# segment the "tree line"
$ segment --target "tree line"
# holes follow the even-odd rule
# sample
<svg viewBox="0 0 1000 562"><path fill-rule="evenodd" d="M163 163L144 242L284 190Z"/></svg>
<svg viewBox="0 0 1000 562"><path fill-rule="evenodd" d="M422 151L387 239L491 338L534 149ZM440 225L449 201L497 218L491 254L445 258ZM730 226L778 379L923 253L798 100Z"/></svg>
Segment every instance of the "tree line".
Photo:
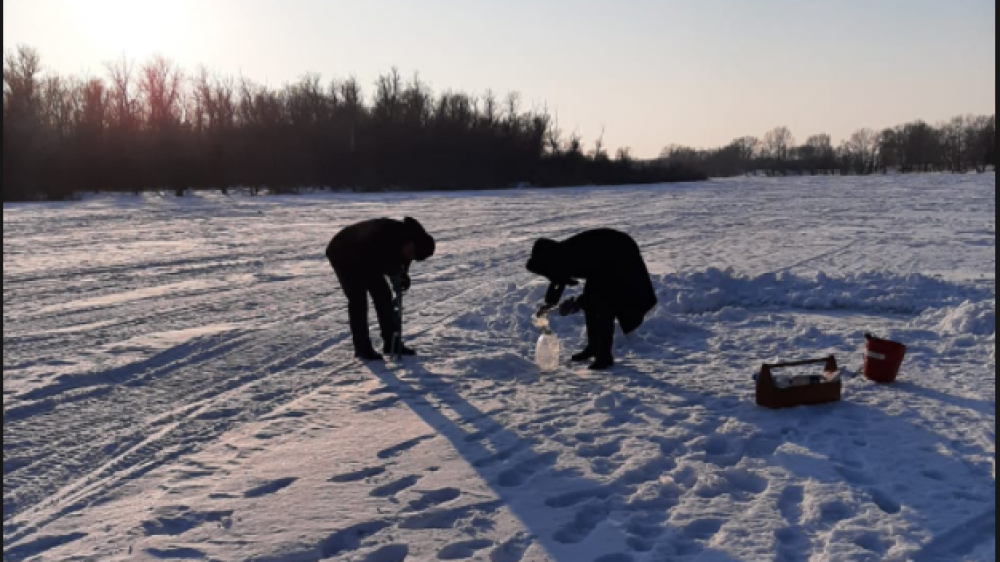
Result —
<svg viewBox="0 0 1000 562"><path fill-rule="evenodd" d="M525 110L517 93L502 97L490 92L480 96L450 91L435 93L417 77L405 80L396 69L379 77L369 93L353 78L326 82L313 73L281 88L266 87L248 79L223 76L202 68L190 74L161 56L140 65L125 59L107 64L104 77L66 77L46 71L37 50L24 46L4 52L3 159L3 201L66 199L81 191L119 191L170 190L250 188L255 193L264 188L278 191L314 186L371 191L392 189L435 190L508 188L528 184L543 187L589 184L604 185L703 180L705 175L680 164L637 166L626 149L612 157L600 146L585 155L577 135L566 138L547 110Z"/></svg>
<svg viewBox="0 0 1000 562"><path fill-rule="evenodd" d="M787 127L779 127L767 133L763 138L743 137L720 149L702 150L674 145L664 149L658 162L665 165L688 165L715 177L728 177L752 173L764 173L770 175L805 174L848 174L867 175L879 173L947 172L964 173L972 171L984 172L996 167L996 116L959 116L936 126L920 121L878 131L866 128L853 133L850 138L835 146L830 134L813 135L799 145L795 136Z"/></svg>

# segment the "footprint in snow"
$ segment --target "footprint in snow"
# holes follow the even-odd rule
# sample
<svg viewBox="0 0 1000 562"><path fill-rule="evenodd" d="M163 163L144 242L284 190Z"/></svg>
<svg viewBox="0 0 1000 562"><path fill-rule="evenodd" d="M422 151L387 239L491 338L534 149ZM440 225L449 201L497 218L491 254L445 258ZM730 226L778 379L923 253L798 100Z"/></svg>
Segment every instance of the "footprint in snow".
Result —
<svg viewBox="0 0 1000 562"><path fill-rule="evenodd" d="M453 488L445 488L447 489L438 490L424 493L421 498L410 503L408 511L413 512L421 512L444 505L458 499L463 495L460 490Z"/></svg>
<svg viewBox="0 0 1000 562"><path fill-rule="evenodd" d="M398 396L391 396L387 398L363 404L357 408L359 412L365 413L378 411L391 408L397 405L402 399Z"/></svg>
<svg viewBox="0 0 1000 562"><path fill-rule="evenodd" d="M577 454L582 458L589 459L610 458L620 453L622 449L622 439L598 444L588 444L577 447Z"/></svg>
<svg viewBox="0 0 1000 562"><path fill-rule="evenodd" d="M233 515L233 511L198 512L186 507L171 507L157 510L153 520L147 521L142 524L144 534L149 537L160 536L179 536L204 525L228 525Z"/></svg>
<svg viewBox="0 0 1000 562"><path fill-rule="evenodd" d="M579 511L572 522L557 532L554 536L555 541L561 544L568 545L573 545L582 543L595 531L600 524L606 521L611 514L611 510L609 506L604 504L591 504Z"/></svg>
<svg viewBox="0 0 1000 562"><path fill-rule="evenodd" d="M413 439L382 451L378 454L378 458L385 460L396 458L427 441L432 440L436 437L432 435L428 435Z"/></svg>
<svg viewBox="0 0 1000 562"><path fill-rule="evenodd" d="M803 487L799 486L790 486L783 491L779 504L779 508L783 517L789 525L793 527L801 525L804 513L805 491Z"/></svg>
<svg viewBox="0 0 1000 562"><path fill-rule="evenodd" d="M405 562L409 556L410 550L408 546L399 544L400 545L392 545L384 547L368 555L363 562Z"/></svg>
<svg viewBox="0 0 1000 562"><path fill-rule="evenodd" d="M338 484L356 483L376 477L386 473L386 468L382 467L370 467L354 472L336 476L330 479L330 482Z"/></svg>
<svg viewBox="0 0 1000 562"><path fill-rule="evenodd" d="M496 548L490 555L490 562L522 562L528 550L534 542L533 538L523 534L517 536Z"/></svg>
<svg viewBox="0 0 1000 562"><path fill-rule="evenodd" d="M821 521L828 525L833 526L851 518L855 510L845 503L840 501L835 501L824 504L820 507Z"/></svg>
<svg viewBox="0 0 1000 562"><path fill-rule="evenodd" d="M707 542L719 534L725 523L723 520L713 519L705 519L696 521L690 524L685 528L684 532L687 537L698 542Z"/></svg>
<svg viewBox="0 0 1000 562"><path fill-rule="evenodd" d="M420 477L415 475L406 477L373 490L370 495L375 498L388 498L393 497L413 487L420 481Z"/></svg>
<svg viewBox="0 0 1000 562"><path fill-rule="evenodd" d="M445 547L438 555L438 560L467 560L473 558L477 553L495 546L493 542L486 540L474 540L455 544Z"/></svg>
<svg viewBox="0 0 1000 562"><path fill-rule="evenodd" d="M503 501L493 501L480 504L450 509L431 511L415 515L401 522L399 528L405 530L423 531L430 530L453 530L461 522L472 522L473 527L486 529L492 527L491 517L506 506Z"/></svg>
<svg viewBox="0 0 1000 562"><path fill-rule="evenodd" d="M295 478L286 478L265 483L244 493L244 497L248 499L255 499L274 494L291 486L298 480Z"/></svg>
<svg viewBox="0 0 1000 562"><path fill-rule="evenodd" d="M319 544L318 550L323 559L331 559L361 549L366 541L375 535L389 528L391 524L385 521L375 521L354 526L337 532Z"/></svg>
<svg viewBox="0 0 1000 562"><path fill-rule="evenodd" d="M154 559L169 560L202 560L207 559L207 555L203 552L192 548L173 547L173 548L162 549L150 548L145 551Z"/></svg>
<svg viewBox="0 0 1000 562"><path fill-rule="evenodd" d="M499 486L505 488L516 488L524 485L534 476L539 472L554 465L560 456L554 452L544 454L524 462L514 468L500 474L498 481Z"/></svg>
<svg viewBox="0 0 1000 562"><path fill-rule="evenodd" d="M888 515L896 515L902 512L902 506L890 496L882 490L875 489L871 491L874 503L885 513Z"/></svg>

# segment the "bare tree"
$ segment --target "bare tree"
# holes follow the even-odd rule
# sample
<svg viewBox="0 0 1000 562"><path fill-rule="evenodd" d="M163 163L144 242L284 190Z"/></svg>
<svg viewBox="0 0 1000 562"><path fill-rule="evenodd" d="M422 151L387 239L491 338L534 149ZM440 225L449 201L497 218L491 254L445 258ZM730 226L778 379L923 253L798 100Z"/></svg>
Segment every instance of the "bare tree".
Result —
<svg viewBox="0 0 1000 562"><path fill-rule="evenodd" d="M190 95L194 111L188 116L187 121L197 130L207 129L214 132L218 132L231 129L235 125L237 114L236 87L233 79L210 75L208 69L200 68L191 81L192 91Z"/></svg>
<svg viewBox="0 0 1000 562"><path fill-rule="evenodd" d="M286 112L283 93L270 90L246 78L241 78L239 85L239 94L240 98L239 111L241 124L260 130L267 130L274 129L284 121Z"/></svg>
<svg viewBox="0 0 1000 562"><path fill-rule="evenodd" d="M763 145L763 149L766 155L781 164L789 160L792 148L795 144L795 137L789 128L785 127L779 127L765 134Z"/></svg>
<svg viewBox="0 0 1000 562"><path fill-rule="evenodd" d="M938 126L940 136L941 146L943 150L943 157L949 170L956 173L964 171L965 162L967 153L966 147L967 137L967 121L965 117L956 117L950 121L943 123Z"/></svg>
<svg viewBox="0 0 1000 562"><path fill-rule="evenodd" d="M623 147L619 148L616 154L616 161L620 163L631 165L634 161L632 154L632 149L629 147Z"/></svg>
<svg viewBox="0 0 1000 562"><path fill-rule="evenodd" d="M692 148L676 144L671 144L663 149L660 154L660 159L669 164L693 166L699 166L704 159L704 155L699 151Z"/></svg>
<svg viewBox="0 0 1000 562"><path fill-rule="evenodd" d="M355 114L359 114L363 110L364 100L364 96L360 85L355 78L351 77L339 84L340 98L341 102L346 110Z"/></svg>
<svg viewBox="0 0 1000 562"><path fill-rule="evenodd" d="M879 133L871 129L866 128L853 133L849 140L843 146L843 152L851 168L858 173L867 174L873 173L878 169L880 151L883 143Z"/></svg>
<svg viewBox="0 0 1000 562"><path fill-rule="evenodd" d="M820 134L809 137L806 144L818 154L823 154L821 153L832 151L833 148L831 135L827 134Z"/></svg>
<svg viewBox="0 0 1000 562"><path fill-rule="evenodd" d="M191 108L187 115L187 120L196 132L202 133L208 128L214 108L214 93L208 69L202 66L191 79L191 93L190 98Z"/></svg>
<svg viewBox="0 0 1000 562"><path fill-rule="evenodd" d="M996 123L996 115L986 118L983 129L981 132L980 139L977 145L979 153L979 159L981 163L981 171L985 172L988 166L996 166L997 147L996 140L996 134L997 130Z"/></svg>
<svg viewBox="0 0 1000 562"><path fill-rule="evenodd" d="M515 123L519 121L521 117L521 95L517 92L512 92L507 95L505 106L506 112L505 118L508 123Z"/></svg>
<svg viewBox="0 0 1000 562"><path fill-rule="evenodd" d="M906 159L905 148L903 142L903 134L902 127L884 129L879 138L881 168L886 174L892 169L896 169L900 171L906 171L908 165Z"/></svg>
<svg viewBox="0 0 1000 562"><path fill-rule="evenodd" d="M559 124L558 113L551 123L546 135L545 143L549 154L558 156L562 153L563 145L563 137L564 133Z"/></svg>
<svg viewBox="0 0 1000 562"><path fill-rule="evenodd" d="M293 127L302 128L319 126L329 119L331 105L322 85L322 77L318 74L306 74L296 84L286 87L285 96L289 118Z"/></svg>
<svg viewBox="0 0 1000 562"><path fill-rule="evenodd" d="M156 56L143 67L139 84L147 114L149 126L155 130L164 130L178 124L182 116L183 73L175 64L161 56Z"/></svg>
<svg viewBox="0 0 1000 562"><path fill-rule="evenodd" d="M832 137L828 134L820 134L809 137L805 145L799 149L803 165L815 174L818 170L828 171L833 170L836 166L836 152L832 143Z"/></svg>
<svg viewBox="0 0 1000 562"><path fill-rule="evenodd" d="M761 146L761 142L757 137L747 136L736 140L733 142L733 146L737 148L740 157L744 162L749 163L757 156Z"/></svg>
<svg viewBox="0 0 1000 562"><path fill-rule="evenodd" d="M379 77L376 81L375 94L373 112L376 119L392 121L396 120L399 116L401 109L401 97L404 89L401 74L397 68L393 68L390 73Z"/></svg>
<svg viewBox="0 0 1000 562"><path fill-rule="evenodd" d="M36 50L26 46L20 46L16 50L4 52L4 145L3 196L5 201L24 198L32 190L37 190L38 176L42 167L39 163L38 147L42 137L41 116L41 59Z"/></svg>
<svg viewBox="0 0 1000 562"><path fill-rule="evenodd" d="M134 130L138 120L139 105L134 63L123 57L118 61L106 63L106 67L111 83L112 108L117 127L124 131Z"/></svg>
<svg viewBox="0 0 1000 562"><path fill-rule="evenodd" d="M77 107L76 84L57 75L45 76L41 83L40 96L40 114L42 125L46 130L52 133L59 139L66 139L70 137L73 130L73 120Z"/></svg>
<svg viewBox="0 0 1000 562"><path fill-rule="evenodd" d="M965 137L963 141L966 153L965 170L974 169L983 174L991 163L990 151L995 152L995 117L985 116L970 116L966 117L965 126Z"/></svg>
<svg viewBox="0 0 1000 562"><path fill-rule="evenodd" d="M902 147L905 154L905 171L916 170L928 172L937 168L941 162L942 156L942 142L940 132L923 121L919 121L902 127L901 132Z"/></svg>
<svg viewBox="0 0 1000 562"><path fill-rule="evenodd" d="M490 127L494 126L500 119L499 101L495 93L491 90L487 90L482 99L483 105L482 119L485 126Z"/></svg>
<svg viewBox="0 0 1000 562"><path fill-rule="evenodd" d="M79 94L80 98L79 109L76 119L77 128L85 137L92 138L99 136L108 125L108 106L110 97L104 82L99 79L90 79L79 86Z"/></svg>
<svg viewBox="0 0 1000 562"><path fill-rule="evenodd" d="M565 150L567 154L578 156L583 156L583 138L579 132L580 131L576 131L570 135L569 139L566 143Z"/></svg>
<svg viewBox="0 0 1000 562"><path fill-rule="evenodd" d="M400 103L402 107L402 120L410 127L420 128L429 122L433 113L434 97L429 86L422 81L418 75L414 75L411 81L405 86L401 96ZM474 125L473 114L479 114L475 106L477 102L468 96L462 95L461 109L465 114L465 119L470 127Z"/></svg>
<svg viewBox="0 0 1000 562"><path fill-rule="evenodd" d="M9 116L17 120L27 120L36 119L39 114L41 97L40 93L42 68L41 57L35 49L23 45L12 51L5 51L4 58L4 102Z"/></svg>
<svg viewBox="0 0 1000 562"><path fill-rule="evenodd" d="M608 155L604 140L606 131L606 127L602 127L601 133L595 141L595 148L592 157L596 160L608 160Z"/></svg>

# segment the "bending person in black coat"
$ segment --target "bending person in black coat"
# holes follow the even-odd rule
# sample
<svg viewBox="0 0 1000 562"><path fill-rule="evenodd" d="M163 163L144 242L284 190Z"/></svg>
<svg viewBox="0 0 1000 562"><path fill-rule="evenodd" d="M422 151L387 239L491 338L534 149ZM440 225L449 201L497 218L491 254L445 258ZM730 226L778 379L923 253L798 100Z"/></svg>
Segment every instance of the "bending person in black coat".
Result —
<svg viewBox="0 0 1000 562"><path fill-rule="evenodd" d="M381 219L364 222L347 228L334 237L327 250L327 256L347 297L350 322L356 357L365 361L380 361L385 358L374 350L370 337L368 319L368 300L369 294L374 303L382 334L385 353L391 353L394 336L401 332L393 307L393 294L386 278L400 276L402 291L409 291L411 284L409 270L413 261L425 261L434 255L436 249L434 240L419 222L410 217L401 222L389 219ZM415 352L403 346L401 355L414 356Z"/></svg>
<svg viewBox="0 0 1000 562"><path fill-rule="evenodd" d="M578 280L587 281L582 296L565 302L560 308L560 313L569 314L583 310L586 314L588 345L584 351L572 358L576 362L594 361L591 370L607 370L614 366L613 349L616 318L626 334L632 333L644 323L645 317L658 303L648 270L637 244L629 235L611 229L602 229L583 233L563 242L543 239L536 242L527 270L550 279L551 284L546 297L546 304L538 314L543 315L554 309L559 303L567 286L578 286Z"/></svg>

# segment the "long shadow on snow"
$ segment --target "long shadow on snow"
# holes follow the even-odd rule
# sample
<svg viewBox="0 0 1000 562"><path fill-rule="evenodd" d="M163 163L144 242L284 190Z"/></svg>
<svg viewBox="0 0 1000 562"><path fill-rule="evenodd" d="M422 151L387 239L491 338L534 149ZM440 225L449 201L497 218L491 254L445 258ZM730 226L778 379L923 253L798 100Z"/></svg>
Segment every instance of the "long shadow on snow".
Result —
<svg viewBox="0 0 1000 562"><path fill-rule="evenodd" d="M923 398L935 400L955 407L974 411L983 414L995 415L995 409L996 405L995 401L979 400L957 396L945 393L910 382L902 381L894 384L890 389L900 392L909 393Z"/></svg>
<svg viewBox="0 0 1000 562"><path fill-rule="evenodd" d="M603 525L601 536L608 549L604 552L560 539L560 531L566 531L553 516L553 510L546 507L546 493L533 487L532 478L557 465L558 454L540 451L536 441L523 438L466 400L446 383L422 366L407 366L408 380L402 380L386 367L373 367L370 371L387 386L396 390L404 403L433 429L448 440L489 485L500 499L522 523L531 536L540 544L553 562L623 562L633 560L628 545L629 537L617 526ZM560 489L581 490L595 490L604 487L601 483L584 478L572 471L563 470L551 475L559 478ZM460 421L472 426L475 431L471 432L449 418L437 407L427 402L424 397L434 397L460 416ZM711 555L716 562L741 562L723 553L698 549L704 555ZM596 528L602 521L590 521ZM523 459L516 463L506 463L515 459ZM488 442L494 450L486 447Z"/></svg>

